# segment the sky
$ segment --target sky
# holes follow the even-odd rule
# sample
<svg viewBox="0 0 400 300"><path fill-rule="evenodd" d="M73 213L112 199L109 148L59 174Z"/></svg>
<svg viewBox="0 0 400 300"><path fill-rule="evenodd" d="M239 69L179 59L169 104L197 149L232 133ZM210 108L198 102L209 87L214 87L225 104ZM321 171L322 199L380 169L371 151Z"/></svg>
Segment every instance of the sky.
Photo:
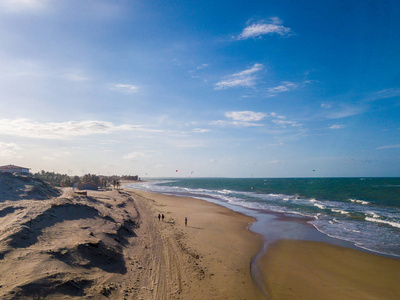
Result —
<svg viewBox="0 0 400 300"><path fill-rule="evenodd" d="M214 1L110 0L0 0L0 165L13 164L30 168L33 173L42 170L72 175L94 174L109 175L138 175L144 177L337 177L400 176L400 2L396 0L323 0Z"/></svg>

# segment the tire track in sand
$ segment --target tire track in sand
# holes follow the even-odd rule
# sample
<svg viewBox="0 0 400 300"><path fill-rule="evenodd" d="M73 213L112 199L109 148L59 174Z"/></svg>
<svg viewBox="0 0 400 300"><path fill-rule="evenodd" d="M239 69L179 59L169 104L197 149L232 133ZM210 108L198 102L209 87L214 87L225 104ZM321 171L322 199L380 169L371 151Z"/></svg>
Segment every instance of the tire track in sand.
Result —
<svg viewBox="0 0 400 300"><path fill-rule="evenodd" d="M144 271L139 274L139 286L141 287L136 295L137 299L179 299L183 284L182 261L178 256L183 253L172 236L174 229L173 221L160 221L155 217L150 217L157 215L155 210L147 202L152 200L138 196L136 198L139 211L146 211L141 214L142 218L142 224L140 230L149 234L146 235L137 234L142 237L139 242L144 249L142 257L138 259L144 264L139 269ZM149 217L143 219L144 215Z"/></svg>

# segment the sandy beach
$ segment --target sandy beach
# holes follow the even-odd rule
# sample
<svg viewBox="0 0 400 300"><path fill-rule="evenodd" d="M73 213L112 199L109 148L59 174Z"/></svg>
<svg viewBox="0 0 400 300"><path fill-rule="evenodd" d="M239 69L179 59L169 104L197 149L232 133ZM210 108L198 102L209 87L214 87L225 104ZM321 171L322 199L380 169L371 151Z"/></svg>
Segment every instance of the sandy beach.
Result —
<svg viewBox="0 0 400 300"><path fill-rule="evenodd" d="M257 264L261 272L260 286L255 284L250 271L251 262L264 246L263 237L247 229L254 219L212 203L196 199L170 196L127 189L116 191L87 191L87 195L80 195L67 188L61 196L47 199L2 200L0 207L0 299L221 299L399 299L400 260L393 259L319 242L280 240L270 245Z"/></svg>

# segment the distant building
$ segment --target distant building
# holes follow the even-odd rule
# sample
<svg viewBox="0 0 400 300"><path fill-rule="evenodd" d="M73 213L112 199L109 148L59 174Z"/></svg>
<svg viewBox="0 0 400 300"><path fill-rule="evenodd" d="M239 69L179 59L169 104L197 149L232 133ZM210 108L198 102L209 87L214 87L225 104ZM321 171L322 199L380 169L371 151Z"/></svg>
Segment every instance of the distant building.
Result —
<svg viewBox="0 0 400 300"><path fill-rule="evenodd" d="M78 184L78 187L77 185L78 190L98 190L98 185L97 185L93 183L81 183L83 184Z"/></svg>
<svg viewBox="0 0 400 300"><path fill-rule="evenodd" d="M0 166L0 172L15 173L26 173L28 174L30 169L25 167L23 167L12 165L7 165L3 166Z"/></svg>

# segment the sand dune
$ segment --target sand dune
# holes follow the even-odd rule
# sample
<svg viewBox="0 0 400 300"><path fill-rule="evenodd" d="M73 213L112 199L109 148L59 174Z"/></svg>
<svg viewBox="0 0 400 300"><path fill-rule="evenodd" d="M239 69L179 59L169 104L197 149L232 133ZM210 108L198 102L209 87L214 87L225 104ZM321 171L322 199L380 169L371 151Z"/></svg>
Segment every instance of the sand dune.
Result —
<svg viewBox="0 0 400 300"><path fill-rule="evenodd" d="M0 291L1 298L42 297L52 295L60 295L79 296L96 294L96 290L107 290L107 286L99 284L99 280L112 274L127 274L127 259L124 254L124 249L129 243L129 239L135 236L134 230L139 227L138 214L134 206L125 205L129 202L134 203L131 197L115 192L103 192L103 200L92 197L77 196L70 192L66 192L62 197L39 201L35 200L8 201L1 203L1 215L0 268L3 274Z"/></svg>

